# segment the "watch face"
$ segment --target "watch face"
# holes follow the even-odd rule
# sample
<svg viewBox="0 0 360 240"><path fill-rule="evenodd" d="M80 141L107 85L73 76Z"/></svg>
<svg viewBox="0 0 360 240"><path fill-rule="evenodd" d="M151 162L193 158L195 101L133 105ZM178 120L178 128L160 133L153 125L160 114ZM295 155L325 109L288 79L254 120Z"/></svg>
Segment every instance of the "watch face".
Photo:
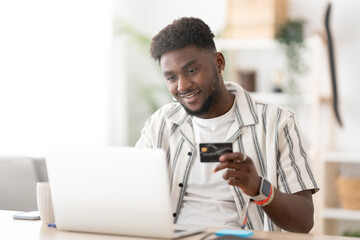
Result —
<svg viewBox="0 0 360 240"><path fill-rule="evenodd" d="M262 190L261 188L262 194L264 194L265 196L269 196L270 194L271 185L267 180L263 179Z"/></svg>

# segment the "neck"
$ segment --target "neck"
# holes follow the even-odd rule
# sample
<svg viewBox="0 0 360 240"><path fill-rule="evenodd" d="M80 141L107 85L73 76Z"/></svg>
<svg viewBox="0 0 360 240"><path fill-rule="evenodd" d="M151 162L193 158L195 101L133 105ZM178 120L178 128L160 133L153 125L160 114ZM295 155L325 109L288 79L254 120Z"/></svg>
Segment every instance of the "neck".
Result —
<svg viewBox="0 0 360 240"><path fill-rule="evenodd" d="M219 93L213 101L212 105L209 112L201 116L196 116L204 119L208 119L218 117L224 114L230 110L233 105L235 97L235 95L231 94L225 87L223 84Z"/></svg>

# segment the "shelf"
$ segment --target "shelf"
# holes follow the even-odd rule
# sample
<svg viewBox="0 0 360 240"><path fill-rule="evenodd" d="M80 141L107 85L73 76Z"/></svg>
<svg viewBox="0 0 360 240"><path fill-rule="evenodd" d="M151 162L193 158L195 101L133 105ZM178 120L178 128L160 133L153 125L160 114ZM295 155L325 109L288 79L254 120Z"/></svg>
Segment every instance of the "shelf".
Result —
<svg viewBox="0 0 360 240"><path fill-rule="evenodd" d="M345 151L327 151L323 152L323 154L322 158L324 161L324 162L343 163L360 163L360 152L351 151L347 151L343 150Z"/></svg>
<svg viewBox="0 0 360 240"><path fill-rule="evenodd" d="M279 45L274 39L215 39L215 43L218 50L266 50L275 49L280 46Z"/></svg>
<svg viewBox="0 0 360 240"><path fill-rule="evenodd" d="M224 50L230 50L234 51L243 50L275 50L279 48L280 46L279 42L275 39L266 38L262 39L237 39L215 38L215 44L217 48L219 51ZM305 41L306 46L313 46L314 44L314 37L309 37L311 38L306 38Z"/></svg>
<svg viewBox="0 0 360 240"><path fill-rule="evenodd" d="M324 208L322 212L322 215L324 219L330 219L343 220L360 221L360 210L353 210L337 208Z"/></svg>

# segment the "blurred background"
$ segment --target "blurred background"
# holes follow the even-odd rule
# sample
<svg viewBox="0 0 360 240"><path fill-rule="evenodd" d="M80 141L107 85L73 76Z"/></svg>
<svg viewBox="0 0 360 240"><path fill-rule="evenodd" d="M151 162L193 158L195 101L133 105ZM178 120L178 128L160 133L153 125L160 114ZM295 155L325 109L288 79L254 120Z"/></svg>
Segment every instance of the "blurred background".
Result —
<svg viewBox="0 0 360 240"><path fill-rule="evenodd" d="M26 156L33 158L43 158L46 147L55 145L114 146L133 146L138 138L145 121L156 109L172 100L166 88L157 62L150 58L149 49L151 38L175 19L185 16L199 17L208 24L216 36L215 40L219 51L223 52L226 58L225 81L239 82L256 97L283 105L296 112L307 143L321 190L314 196L317 208L314 232L330 234L355 234L359 232L360 214L360 156L358 136L360 132L360 94L360 69L358 65L360 49L360 2L355 0L312 1L308 0L172 0L136 0L74 1L16 0L10 1L0 0L0 157ZM342 127L335 116L328 51L329 43L325 27L325 15L331 3L329 23L332 37L337 91L337 105Z"/></svg>

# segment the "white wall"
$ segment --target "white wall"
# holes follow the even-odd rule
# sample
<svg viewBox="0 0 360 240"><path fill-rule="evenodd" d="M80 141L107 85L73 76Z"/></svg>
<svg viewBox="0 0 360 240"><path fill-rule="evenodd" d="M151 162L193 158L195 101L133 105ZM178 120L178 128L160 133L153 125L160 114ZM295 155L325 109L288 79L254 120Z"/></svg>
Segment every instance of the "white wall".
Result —
<svg viewBox="0 0 360 240"><path fill-rule="evenodd" d="M112 36L112 1L79 1L13 0L0 2L0 140L0 154L10 154L43 155L47 145L104 145L109 143L109 100L110 68Z"/></svg>
<svg viewBox="0 0 360 240"><path fill-rule="evenodd" d="M226 0L214 0L210 1L206 0L199 0L195 1L191 0L174 0L170 1L166 0L156 0L152 1L144 0L134 0L130 1L126 0L115 0L114 3L115 17L121 18L129 22L137 29L150 36L154 35L164 27L169 24L175 19L186 16L198 17L204 20L211 28L215 32L222 30L225 24L226 15Z"/></svg>
<svg viewBox="0 0 360 240"><path fill-rule="evenodd" d="M118 39L112 40L112 27L113 15L126 21L150 37L175 19L184 16L193 16L202 18L217 35L222 31L226 22L226 0L197 0L170 1L162 0L150 1L146 0L90 1L65 1L57 2L42 0L15 0L11 1L0 1L0 116L0 154L42 154L46 145L66 144L73 145L131 145L128 135L138 136L144 121L151 113L143 110L139 119L131 119L127 106L142 109L136 102L126 103L134 90L133 86L129 86L134 77L147 84L163 85L162 79L149 56L134 49L133 44ZM358 123L360 119L358 106L354 102L360 102L358 93L360 82L356 80L360 74L360 70L357 66L358 54L360 50L360 18L357 13L360 9L360 2L355 0L334 0L332 24L335 38L341 106L345 127L341 130L337 129L337 145L341 148L357 149L358 145L357 136L360 131ZM289 11L291 18L300 17L308 20L307 35L323 30L322 24L324 11L327 1L290 0ZM151 71L145 78L137 74ZM132 123L137 121L133 129L127 127Z"/></svg>
<svg viewBox="0 0 360 240"><path fill-rule="evenodd" d="M357 93L360 88L360 81L356 81L360 73L360 69L357 65L358 55L360 51L359 37L360 33L360 17L358 13L360 10L360 2L356 0L334 0L331 24L333 28L333 32L336 54L337 71L341 113L344 123L344 128L341 129L336 127L336 144L338 148L357 149L359 145L356 140L360 129L359 125L360 115L359 107L354 106L353 102L360 102L360 97ZM193 1L189 0L185 1L168 1L164 0L148 1L144 0L130 1L115 1L115 15L124 19L130 23L136 28L151 37L164 27L175 19L184 16L192 16L199 17L209 24L210 27L217 35L222 31L226 23L226 0L208 1ZM289 0L288 10L290 19L301 18L306 20L306 36L311 36L318 32L324 33L324 17L327 0ZM321 125L325 128L320 130L325 142L328 134L329 129L324 126L328 126L328 114L326 118L321 119ZM329 90L329 79L324 79L322 85L322 91L325 92ZM312 83L304 79L304 91L311 91ZM251 60L247 53L242 55L250 63L255 59L257 55ZM156 81L161 81L161 76L153 75L149 75ZM146 113L139 122L143 122L150 113ZM272 76L264 76L265 81L271 81ZM128 64L130 71L136 64ZM140 124L131 132L139 131ZM325 57L323 65L327 66L327 60ZM323 77L327 78L327 73L323 73ZM308 78L312 76L304 76L304 78ZM305 126L304 129L310 129ZM267 86L265 84L260 87Z"/></svg>
<svg viewBox="0 0 360 240"><path fill-rule="evenodd" d="M360 70L359 66L360 42L360 1L354 0L332 0L331 22L332 32L335 48L338 86L340 103L339 107L344 125L344 128L335 127L335 141L336 149L358 150L360 146L358 139L360 132L360 105L359 107L360 97L359 93L360 87ZM324 19L325 11L328 1L324 0L319 1L303 0L291 0L289 10L291 16L298 17L306 19L308 24L307 35L315 34L313 32L320 32L324 33ZM331 129L324 127L329 124L328 114L320 120L322 128L321 133L324 137L324 144L327 145L327 137ZM322 87L323 91L328 88L329 78L322 81ZM327 66L327 58L324 65Z"/></svg>

